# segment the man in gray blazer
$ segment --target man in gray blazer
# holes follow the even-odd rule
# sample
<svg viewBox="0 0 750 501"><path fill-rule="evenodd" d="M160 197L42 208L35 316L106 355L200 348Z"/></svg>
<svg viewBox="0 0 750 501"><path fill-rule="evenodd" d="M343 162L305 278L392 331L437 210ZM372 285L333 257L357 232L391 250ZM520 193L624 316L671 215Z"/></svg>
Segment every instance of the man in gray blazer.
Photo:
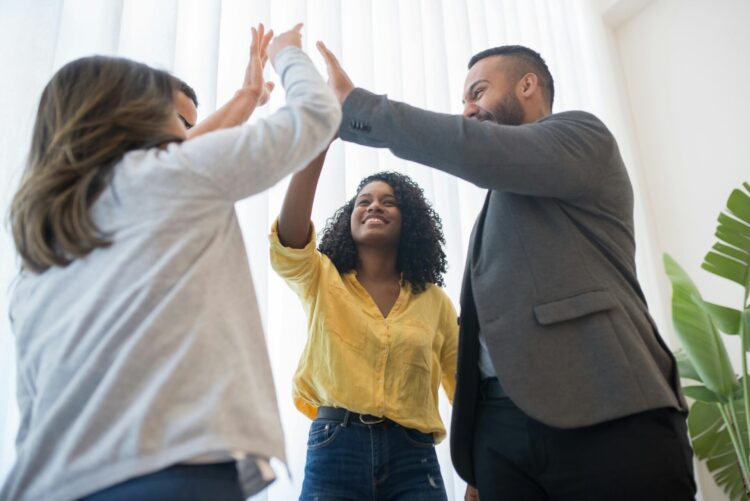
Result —
<svg viewBox="0 0 750 501"><path fill-rule="evenodd" d="M451 431L451 451L456 471L470 485L466 498L476 497L475 485L482 500L692 499L695 492L691 451L684 424L687 407L681 394L675 362L651 318L636 276L632 187L613 135L597 117L579 110L553 114L554 80L540 55L527 47L507 46L486 50L471 58L465 88L463 117L429 112L354 87L332 53L318 43L328 67L330 83L343 105L342 140L388 149L397 156L448 172L488 190L486 200L472 232L461 295L461 321L457 383Z"/></svg>

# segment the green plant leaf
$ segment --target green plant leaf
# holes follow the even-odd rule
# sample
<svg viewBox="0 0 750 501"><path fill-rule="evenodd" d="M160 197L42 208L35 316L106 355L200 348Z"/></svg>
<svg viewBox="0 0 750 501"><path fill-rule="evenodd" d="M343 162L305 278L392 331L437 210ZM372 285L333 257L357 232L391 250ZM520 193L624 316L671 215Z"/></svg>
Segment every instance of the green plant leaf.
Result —
<svg viewBox="0 0 750 501"><path fill-rule="evenodd" d="M693 380L695 381L702 382L698 373L684 350L681 349L673 353L676 361L680 378Z"/></svg>
<svg viewBox="0 0 750 501"><path fill-rule="evenodd" d="M750 194L750 187L747 183L743 183L743 186L748 193L739 189L733 190L727 202L727 208L736 216L741 220L750 225Z"/></svg>
<svg viewBox="0 0 750 501"><path fill-rule="evenodd" d="M728 257L714 252L710 252L705 256L702 268L714 274L735 282L744 287L746 281L747 265L734 259Z"/></svg>
<svg viewBox="0 0 750 501"><path fill-rule="evenodd" d="M734 189L727 200L726 211L719 215L717 229L715 234L718 240L705 257L702 266L705 270L739 284L745 288L745 302L750 292L750 184L745 182L742 189Z"/></svg>
<svg viewBox="0 0 750 501"><path fill-rule="evenodd" d="M731 500L747 500L735 451L723 420L716 404L697 401L692 405L688 418L688 427L695 454L698 459L704 461L720 487L726 492ZM742 401L735 401L734 405L739 420L744 423L744 413ZM748 444L747 431L744 426L740 426L743 439Z"/></svg>
<svg viewBox="0 0 750 501"><path fill-rule="evenodd" d="M737 248L726 245L720 242L718 242L711 248L718 253L723 254L729 257L742 262L748 258L748 254L742 250Z"/></svg>
<svg viewBox="0 0 750 501"><path fill-rule="evenodd" d="M702 264L703 269L741 285L744 289L743 312L704 301L688 275L668 255L664 257L665 267L673 286L672 307L675 330L685 349L684 357L676 353L679 370L693 380L696 373L705 386L687 386L685 394L695 399L688 418L688 427L696 457L704 461L717 482L732 500L747 500L748 496L738 461L738 454L727 430L728 423L723 420L719 405L709 401L719 397L725 402L724 409L729 405L736 412L723 415L729 420L738 419L735 428L746 451L750 451L750 444L745 413L745 398L750 398L743 390L744 375L733 382L734 397L725 394L727 371L734 372L727 358L726 350L718 330L730 334L742 334L745 350L750 351L750 306L747 301L750 296L750 183L745 182L741 189L733 190L727 201L726 210L720 214L715 234L717 241L706 255Z"/></svg>
<svg viewBox="0 0 750 501"><path fill-rule="evenodd" d="M739 334L741 312L735 309L711 303L701 300L700 305L706 313L710 315L718 329L726 334L735 335Z"/></svg>
<svg viewBox="0 0 750 501"><path fill-rule="evenodd" d="M750 223L743 222L743 218L734 214L731 216L725 213L721 213L718 218L718 222L717 231L727 234L735 235L741 238L750 239ZM738 248L744 248L741 244Z"/></svg>
<svg viewBox="0 0 750 501"><path fill-rule="evenodd" d="M736 378L724 344L711 318L702 307L703 301L696 287L687 274L669 255L664 254L664 265L673 287L672 304L672 314L674 327L682 346L705 386L725 401L732 399L737 387Z"/></svg>
<svg viewBox="0 0 750 501"><path fill-rule="evenodd" d="M722 403L720 396L703 386L683 386L683 391L686 396L695 400L710 403Z"/></svg>

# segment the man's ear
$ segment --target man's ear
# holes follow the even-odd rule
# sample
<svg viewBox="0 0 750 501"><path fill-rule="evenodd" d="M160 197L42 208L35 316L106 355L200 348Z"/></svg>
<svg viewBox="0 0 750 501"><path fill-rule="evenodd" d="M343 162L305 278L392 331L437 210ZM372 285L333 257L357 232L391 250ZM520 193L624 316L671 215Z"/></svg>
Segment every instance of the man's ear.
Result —
<svg viewBox="0 0 750 501"><path fill-rule="evenodd" d="M533 73L526 73L521 79L519 83L520 87L520 92L523 97L527 99L534 95L534 93L539 91L539 83L537 75Z"/></svg>

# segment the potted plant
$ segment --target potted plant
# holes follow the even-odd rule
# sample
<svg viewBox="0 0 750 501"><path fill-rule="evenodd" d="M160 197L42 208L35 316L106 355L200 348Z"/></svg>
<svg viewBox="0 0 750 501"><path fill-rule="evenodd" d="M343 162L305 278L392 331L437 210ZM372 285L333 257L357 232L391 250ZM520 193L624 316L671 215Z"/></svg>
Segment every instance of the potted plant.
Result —
<svg viewBox="0 0 750 501"><path fill-rule="evenodd" d="M733 500L750 500L750 380L748 376L747 352L750 347L750 210L750 184L744 182L741 189L732 190L725 211L719 215L716 234L717 241L705 257L702 265L703 269L739 285L744 289L744 295L738 308L724 306L705 301L688 275L669 255L664 254L664 265L672 285L672 314L675 331L683 349L676 353L685 395L694 400L688 418L689 433L696 457L704 461L717 482ZM741 373L737 375L726 350L722 334L739 337L742 348L741 361Z"/></svg>

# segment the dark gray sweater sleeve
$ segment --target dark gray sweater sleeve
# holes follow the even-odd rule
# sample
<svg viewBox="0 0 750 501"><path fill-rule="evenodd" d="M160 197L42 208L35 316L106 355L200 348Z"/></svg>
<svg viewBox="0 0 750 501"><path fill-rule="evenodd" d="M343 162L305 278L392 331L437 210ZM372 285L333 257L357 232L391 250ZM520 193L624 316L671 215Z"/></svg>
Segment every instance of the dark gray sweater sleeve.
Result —
<svg viewBox="0 0 750 501"><path fill-rule="evenodd" d="M507 191L527 195L572 199L581 197L601 179L615 147L614 138L603 123L593 115L580 111L565 112L548 116L532 124L509 126L423 110L357 88L353 90L344 103L340 137L344 140L368 146L387 148L396 156L430 166L464 179L483 188Z"/></svg>

